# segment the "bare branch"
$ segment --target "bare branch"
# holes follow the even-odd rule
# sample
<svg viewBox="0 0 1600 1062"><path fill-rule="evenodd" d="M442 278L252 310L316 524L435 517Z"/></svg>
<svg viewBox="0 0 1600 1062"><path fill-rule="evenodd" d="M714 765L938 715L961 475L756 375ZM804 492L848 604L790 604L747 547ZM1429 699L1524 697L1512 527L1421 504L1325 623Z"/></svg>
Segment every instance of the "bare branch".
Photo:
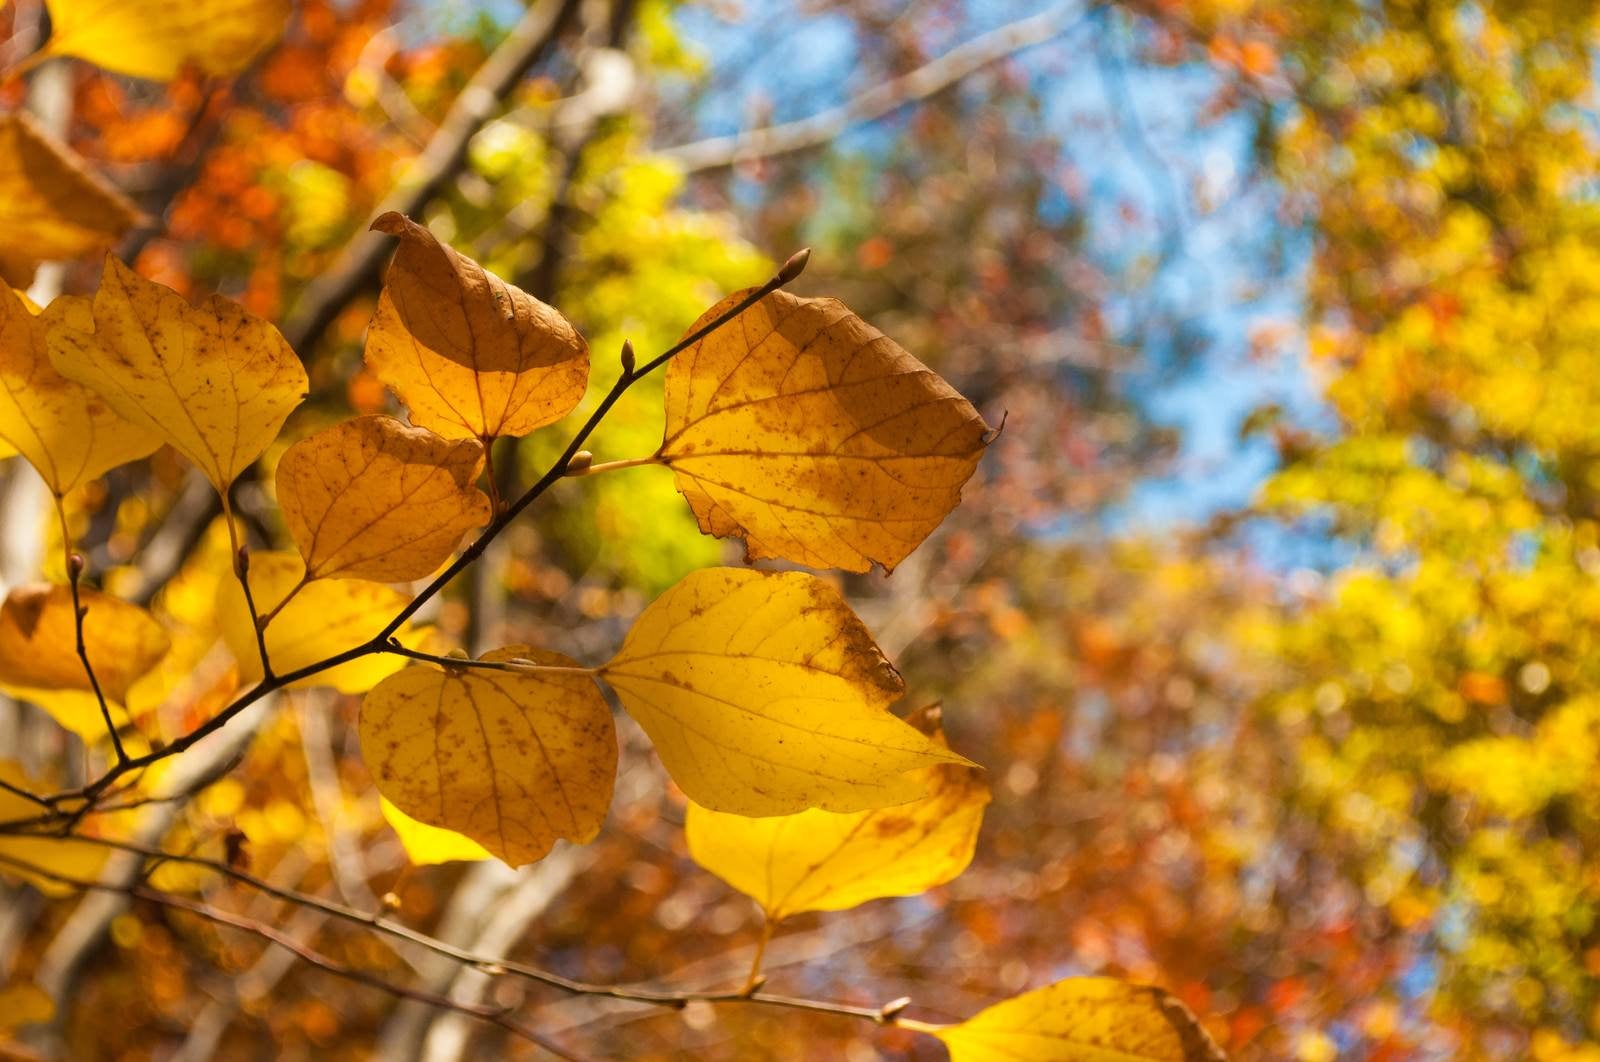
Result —
<svg viewBox="0 0 1600 1062"><path fill-rule="evenodd" d="M1086 12L1080 4L1064 3L984 34L963 44L911 72L867 90L839 106L803 119L723 137L712 138L661 150L657 154L674 161L690 173L724 169L745 162L786 154L827 144L852 127L876 121L908 105L928 99L991 64L1056 39L1074 25Z"/></svg>

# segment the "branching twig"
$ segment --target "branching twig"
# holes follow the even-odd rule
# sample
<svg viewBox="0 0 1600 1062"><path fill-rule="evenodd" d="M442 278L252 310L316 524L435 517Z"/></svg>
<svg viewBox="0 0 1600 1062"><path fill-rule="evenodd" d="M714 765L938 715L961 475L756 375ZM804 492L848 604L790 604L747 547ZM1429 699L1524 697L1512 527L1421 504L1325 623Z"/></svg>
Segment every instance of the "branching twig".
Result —
<svg viewBox="0 0 1600 1062"><path fill-rule="evenodd" d="M125 885L87 881L60 874L6 853L0 853L0 864L64 885L104 892L118 893L196 915L214 923L243 930L290 951L307 963L334 975L381 990L397 997L467 1014L495 1024L561 1058L578 1062L578 1058L514 1019L501 1008L460 1002L432 992L394 983L370 971L343 964L311 949L293 937L260 921L177 895L152 888L136 881Z"/></svg>
<svg viewBox="0 0 1600 1062"><path fill-rule="evenodd" d="M45 797L46 801L83 800L82 804L71 816L55 812L21 822L0 823L0 833L13 833L74 824L91 811L98 799L125 774L181 753L224 727L247 708L269 694L340 665L373 654L393 651L392 639L405 622L471 564L518 515L566 475L573 460L609 412L633 384L667 363L670 359L736 318L752 305L796 279L804 269L810 252L805 249L791 257L767 283L753 290L733 306L644 365L635 366L631 346L625 345L621 375L546 472L488 525L466 549L368 641L281 675L268 671L261 681L210 719L158 749L134 757L121 759L99 778L82 787Z"/></svg>
<svg viewBox="0 0 1600 1062"><path fill-rule="evenodd" d="M75 840L164 861L204 868L282 901L404 940L493 977L514 976L574 995L601 997L670 1009L681 1009L693 1002L762 1004L869 1020L879 1024L897 1024L912 1029L920 1026L899 1016L907 1004L898 1000L880 1007L868 1007L746 990L724 992L659 990L590 983L570 978L527 964L480 955L438 939L383 916L382 912L366 913L328 899L278 885L221 861L199 856L167 852L157 847L105 838L79 837ZM65 884L88 888L97 887L143 895L117 886L98 886L45 871L0 851L0 863L9 863Z"/></svg>
<svg viewBox="0 0 1600 1062"><path fill-rule="evenodd" d="M708 139L661 150L659 154L680 164L688 173L715 170L824 145L854 126L878 120L905 106L925 100L954 85L984 67L1059 37L1083 14L1082 6L1066 3L991 31L959 46L911 72L867 90L843 104L807 118L733 135Z"/></svg>

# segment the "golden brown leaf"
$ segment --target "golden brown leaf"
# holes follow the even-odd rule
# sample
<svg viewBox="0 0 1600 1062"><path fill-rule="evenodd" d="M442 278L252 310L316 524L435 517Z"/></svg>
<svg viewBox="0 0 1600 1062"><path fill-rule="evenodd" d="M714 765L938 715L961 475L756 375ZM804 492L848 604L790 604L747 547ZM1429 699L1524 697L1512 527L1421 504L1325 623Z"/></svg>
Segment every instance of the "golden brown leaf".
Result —
<svg viewBox="0 0 1600 1062"><path fill-rule="evenodd" d="M466 835L514 867L542 858L559 838L585 843L598 834L611 800L618 750L611 713L592 678L581 671L516 671L418 666L405 669L374 688L363 701L360 720L361 749L381 793L412 818ZM485 655L484 661L526 660L538 665L578 668L569 657L514 645Z"/></svg>
<svg viewBox="0 0 1600 1062"><path fill-rule="evenodd" d="M561 418L581 401L587 386L589 359L587 343L560 312L489 273L478 264L440 243L427 229L392 211L378 218L372 228L401 238L367 340L366 363L409 406L411 421L447 437L520 437Z"/></svg>
<svg viewBox="0 0 1600 1062"><path fill-rule="evenodd" d="M345 421L298 442L285 453L277 468L277 495L289 530L300 549L312 578L341 575L384 581L418 580L436 569L456 548L465 532L487 523L491 516L490 500L475 485L484 463L483 444L471 439L446 440L428 430L405 425L389 416L371 415Z"/></svg>
<svg viewBox="0 0 1600 1062"><path fill-rule="evenodd" d="M0 608L0 682L11 689L91 690L89 679L76 652L76 628L70 587L35 584L13 588ZM140 607L88 588L80 588L86 649L100 686L110 700L124 703L130 686L153 667L167 651L171 640L159 623Z"/></svg>
<svg viewBox="0 0 1600 1062"><path fill-rule="evenodd" d="M840 911L877 898L915 895L953 879L969 866L990 792L978 768L954 764L942 764L919 771L930 795L913 803L847 814L811 809L787 816L752 818L711 811L691 802L684 829L693 860L760 904L768 919L775 922L804 911ZM934 733L935 741L943 747L942 734Z"/></svg>
<svg viewBox="0 0 1600 1062"><path fill-rule="evenodd" d="M50 320L47 333L50 357L60 373L95 390L125 419L152 429L197 465L219 491L225 494L229 485L273 441L287 416L304 399L308 381L300 362L276 328L219 294L195 307L171 289L140 277L114 257L109 257L92 309L93 331L85 331L89 321L70 314Z"/></svg>
<svg viewBox="0 0 1600 1062"><path fill-rule="evenodd" d="M51 138L22 113L0 114L0 232L4 233L4 250L0 250L0 281L24 288L30 282L35 267L40 261L68 260L103 251L144 219L135 205L64 145Z"/></svg>
<svg viewBox="0 0 1600 1062"><path fill-rule="evenodd" d="M1177 999L1162 989L1100 977L1070 978L989 1007L965 1022L939 1029L935 1034L949 1047L951 1062L1110 1062L1220 1062L1225 1058L1191 1012Z"/></svg>
<svg viewBox="0 0 1600 1062"><path fill-rule="evenodd" d="M61 496L118 465L144 457L160 446L161 438L149 429L126 421L91 390L60 375L51 364L46 351L46 326L48 318L87 311L87 300L66 297L57 299L43 316L28 299L0 283L0 438L28 459L54 493Z"/></svg>
<svg viewBox="0 0 1600 1062"><path fill-rule="evenodd" d="M46 0L52 23L52 35L46 47L47 54L76 56L113 72L167 82L175 78L190 63L209 76L225 77L239 72L282 35L292 8L288 0Z"/></svg>
<svg viewBox="0 0 1600 1062"><path fill-rule="evenodd" d="M867 571L875 561L890 571L917 547L958 503L962 487L975 469L991 431L971 404L927 367L834 299L801 299L781 291L772 293L676 357L669 365L666 382L666 435L660 453L705 532L721 537L738 536L746 540L747 559L782 558L811 566ZM689 331L697 330L749 294L740 291L709 310Z"/></svg>
<svg viewBox="0 0 1600 1062"><path fill-rule="evenodd" d="M886 710L904 689L901 679L876 646L867 630L832 586L809 574L718 568L693 572L650 605L632 626L619 653L599 672L651 738L671 777L693 801L714 810L743 815L780 815L814 806L842 813L907 803L927 795L926 781L911 771L945 762L966 763Z"/></svg>

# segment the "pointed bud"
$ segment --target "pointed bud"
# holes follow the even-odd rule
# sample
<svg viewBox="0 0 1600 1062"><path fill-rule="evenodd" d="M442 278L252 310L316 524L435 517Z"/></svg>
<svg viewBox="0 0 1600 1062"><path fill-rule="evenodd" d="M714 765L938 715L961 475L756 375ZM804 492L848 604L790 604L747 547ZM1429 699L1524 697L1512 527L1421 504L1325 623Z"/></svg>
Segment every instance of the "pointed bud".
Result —
<svg viewBox="0 0 1600 1062"><path fill-rule="evenodd" d="M624 340L620 354L621 365L624 373L630 375L634 372L636 361L634 349L631 340Z"/></svg>
<svg viewBox="0 0 1600 1062"><path fill-rule="evenodd" d="M901 997L883 1005L879 1010L877 1020L881 1023L891 1023L911 1004L911 997Z"/></svg>
<svg viewBox="0 0 1600 1062"><path fill-rule="evenodd" d="M67 559L67 567L69 578L75 582L80 578L85 568L86 563L84 557L76 552L72 552Z"/></svg>
<svg viewBox="0 0 1600 1062"><path fill-rule="evenodd" d="M804 248L793 255L788 259L776 275L776 279L782 284L788 284L800 276L806 267L811 253L811 248Z"/></svg>
<svg viewBox="0 0 1600 1062"><path fill-rule="evenodd" d="M579 450L567 464L566 474L575 476L585 474L593 464L593 453L586 450Z"/></svg>
<svg viewBox="0 0 1600 1062"><path fill-rule="evenodd" d="M249 569L249 549L248 545L241 545L238 550L235 557L235 570L237 575L242 579L247 577Z"/></svg>

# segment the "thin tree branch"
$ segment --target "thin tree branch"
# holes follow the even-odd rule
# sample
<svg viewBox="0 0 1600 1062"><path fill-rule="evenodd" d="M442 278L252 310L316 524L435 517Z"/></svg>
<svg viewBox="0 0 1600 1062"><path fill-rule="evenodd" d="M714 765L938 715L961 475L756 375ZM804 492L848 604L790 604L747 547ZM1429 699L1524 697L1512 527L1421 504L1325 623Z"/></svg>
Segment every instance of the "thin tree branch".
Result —
<svg viewBox="0 0 1600 1062"><path fill-rule="evenodd" d="M271 882L222 861L194 855L167 852L155 846L99 837L73 836L75 840L170 863L177 863L209 870L279 900L418 945L434 953L493 977L511 975L574 995L601 997L676 1010L695 1002L761 1004L870 1020L879 1024L908 1024L898 1016L907 1004L898 1000L879 1007L867 1007L746 990L730 991L659 990L590 983L570 978L524 963L483 955L448 943L383 916L381 912L365 913L340 903ZM0 863L9 863L63 884L141 895L126 886L93 884L45 870L0 851Z"/></svg>
<svg viewBox="0 0 1600 1062"><path fill-rule="evenodd" d="M843 104L803 119L664 149L657 154L676 162L689 173L723 169L745 163L825 145L853 127L881 119L901 108L928 99L991 64L1058 38L1081 19L1086 10L1077 3L1064 3L972 39L911 72L864 91Z"/></svg>
<svg viewBox="0 0 1600 1062"><path fill-rule="evenodd" d="M135 882L121 885L103 882L90 882L57 873L6 853L0 853L0 863L39 877L69 886L109 893L116 893L196 915L208 921L242 930L288 950L305 962L336 976L375 988L395 996L470 1015L492 1023L563 1059L580 1062L579 1058L514 1019L500 1008L459 1002L438 994L394 983L370 971L343 964L311 949L290 935L257 920Z"/></svg>

